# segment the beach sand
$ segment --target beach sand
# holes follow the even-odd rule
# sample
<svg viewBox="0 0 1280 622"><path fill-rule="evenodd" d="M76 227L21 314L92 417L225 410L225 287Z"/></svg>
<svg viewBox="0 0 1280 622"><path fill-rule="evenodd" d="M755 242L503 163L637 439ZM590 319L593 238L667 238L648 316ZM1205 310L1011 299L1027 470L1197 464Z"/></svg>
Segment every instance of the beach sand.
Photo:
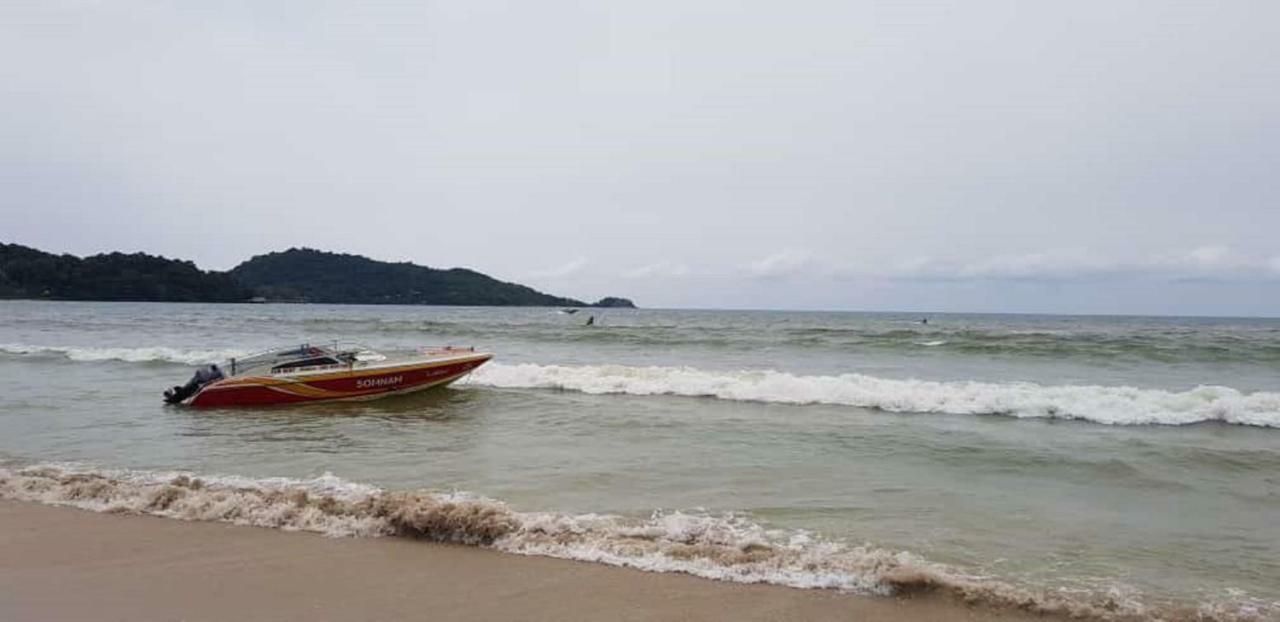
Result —
<svg viewBox="0 0 1280 622"><path fill-rule="evenodd" d="M343 539L268 529L130 515L111 515L12 501L0 501L0 620L400 620L849 620L872 621L1013 620L1046 619L1017 612L977 609L942 597L886 598L760 585L739 585L673 574L659 574L579 562L512 555L481 549L391 538Z"/></svg>

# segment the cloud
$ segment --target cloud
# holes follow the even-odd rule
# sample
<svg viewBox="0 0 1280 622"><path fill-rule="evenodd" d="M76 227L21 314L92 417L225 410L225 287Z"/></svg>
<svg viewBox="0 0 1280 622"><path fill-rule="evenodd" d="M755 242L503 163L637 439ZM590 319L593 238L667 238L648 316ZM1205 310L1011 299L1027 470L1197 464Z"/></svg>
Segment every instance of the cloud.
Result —
<svg viewBox="0 0 1280 622"><path fill-rule="evenodd" d="M1124 270L1121 264L1102 258L1080 249L1009 255L998 255L965 264L956 271L956 277L964 279L1008 279L1012 280L1033 279L1078 279L1113 275Z"/></svg>
<svg viewBox="0 0 1280 622"><path fill-rule="evenodd" d="M1211 246L1204 246L1194 249L1187 254L1187 259L1199 266L1206 267L1216 267L1235 263L1236 257L1232 250L1226 246L1216 245Z"/></svg>
<svg viewBox="0 0 1280 622"><path fill-rule="evenodd" d="M1280 257L1269 258L1252 257L1225 245L1203 245L1187 251L1159 253L1135 258L1110 257L1086 248L1057 249L1040 252L1016 254L1000 254L968 260L942 260L923 256L892 264L880 270L846 267L827 270L828 274L838 278L878 278L913 281L1027 281L1072 282L1115 280L1179 281L1184 280L1221 281L1244 281L1254 279L1272 279L1280 275Z"/></svg>
<svg viewBox="0 0 1280 622"><path fill-rule="evenodd" d="M1252 259L1225 245L1204 245L1183 253L1158 255L1149 262L1152 268L1199 272L1219 272L1246 271L1266 267L1266 261Z"/></svg>
<svg viewBox="0 0 1280 622"><path fill-rule="evenodd" d="M1022 254L1001 254L969 260L948 260L925 256L919 256L895 262L886 262L875 265L857 265L831 266L819 271L834 278L842 279L881 278L896 280L935 281L988 280L1065 280L1101 277L1121 272L1122 268L1119 264L1102 259L1083 250L1069 249Z"/></svg>
<svg viewBox="0 0 1280 622"><path fill-rule="evenodd" d="M569 276L579 272L588 264L586 258L577 258L559 266L539 270L529 271L528 276L536 278L560 278Z"/></svg>
<svg viewBox="0 0 1280 622"><path fill-rule="evenodd" d="M756 278L781 278L795 275L809 267L812 262L812 256L810 252L790 249L780 251L755 261L747 265L747 271Z"/></svg>
<svg viewBox="0 0 1280 622"><path fill-rule="evenodd" d="M1177 281L1195 280L1200 281L1232 281L1269 280L1280 274L1274 264L1275 260L1247 255L1225 245L1204 245L1183 253L1163 254L1151 258L1141 266L1145 274Z"/></svg>
<svg viewBox="0 0 1280 622"><path fill-rule="evenodd" d="M683 264L666 261L660 261L655 263L642 266L626 271L622 275L624 278L635 279L655 277L679 277L687 275L689 271L688 267Z"/></svg>

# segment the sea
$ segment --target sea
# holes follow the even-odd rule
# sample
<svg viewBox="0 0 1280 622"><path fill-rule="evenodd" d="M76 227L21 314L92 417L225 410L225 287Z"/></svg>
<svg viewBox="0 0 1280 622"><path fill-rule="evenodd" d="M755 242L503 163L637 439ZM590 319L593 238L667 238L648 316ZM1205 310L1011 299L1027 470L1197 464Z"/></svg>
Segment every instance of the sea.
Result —
<svg viewBox="0 0 1280 622"><path fill-rule="evenodd" d="M626 309L491 308L329 305L116 303L0 301L0 497L110 511L318 532L337 537L414 537L721 580L884 595L931 591L974 602L1101 619L1280 620L1280 319ZM160 392L188 380L195 366L281 345L315 344L351 340L388 351L439 345L470 346L497 354L494 360L451 387L368 402L209 410L164 405Z"/></svg>

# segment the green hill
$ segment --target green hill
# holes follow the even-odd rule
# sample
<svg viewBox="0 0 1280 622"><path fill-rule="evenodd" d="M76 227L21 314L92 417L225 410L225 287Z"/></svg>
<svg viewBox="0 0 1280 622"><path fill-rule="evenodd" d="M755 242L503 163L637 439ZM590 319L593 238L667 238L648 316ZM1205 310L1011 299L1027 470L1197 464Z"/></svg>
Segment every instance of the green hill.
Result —
<svg viewBox="0 0 1280 622"><path fill-rule="evenodd" d="M295 248L257 256L235 267L229 274L260 295L272 300L302 300L319 303L532 306L586 306L581 301L544 294L526 286L500 281L480 273L463 268L437 269L406 263L381 262L360 256Z"/></svg>
<svg viewBox="0 0 1280 622"><path fill-rule="evenodd" d="M110 253L81 258L70 255L56 255L16 244L0 244L0 298L37 298L69 300L203 302L244 302L255 296L274 301L350 304L400 304L502 306L591 306L577 300L545 294L525 286L501 281L466 268L436 269L408 263L386 263L359 256L296 248L253 257L228 272L202 271L191 262L141 254ZM635 307L628 299L607 297L593 305L605 307Z"/></svg>
<svg viewBox="0 0 1280 622"><path fill-rule="evenodd" d="M128 254L118 253L101 254L81 259L71 255L56 255L15 244L0 244L0 297L15 298L41 298L65 300L201 302L237 302L245 300L252 294L225 273L202 271L189 261L173 260L141 253Z"/></svg>

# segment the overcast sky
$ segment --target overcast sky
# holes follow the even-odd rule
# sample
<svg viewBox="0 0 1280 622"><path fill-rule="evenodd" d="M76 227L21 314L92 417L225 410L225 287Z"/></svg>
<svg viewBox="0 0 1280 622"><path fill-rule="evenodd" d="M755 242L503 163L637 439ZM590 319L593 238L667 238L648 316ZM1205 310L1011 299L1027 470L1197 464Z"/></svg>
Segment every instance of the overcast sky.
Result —
<svg viewBox="0 0 1280 622"><path fill-rule="evenodd" d="M224 270L255 254L301 245L442 267L462 266L583 299L627 295L644 306L1280 315L1280 1L933 2L648 0L641 2L494 1L332 2L164 2L1 0L0 13L0 239L58 252L147 251Z"/></svg>

